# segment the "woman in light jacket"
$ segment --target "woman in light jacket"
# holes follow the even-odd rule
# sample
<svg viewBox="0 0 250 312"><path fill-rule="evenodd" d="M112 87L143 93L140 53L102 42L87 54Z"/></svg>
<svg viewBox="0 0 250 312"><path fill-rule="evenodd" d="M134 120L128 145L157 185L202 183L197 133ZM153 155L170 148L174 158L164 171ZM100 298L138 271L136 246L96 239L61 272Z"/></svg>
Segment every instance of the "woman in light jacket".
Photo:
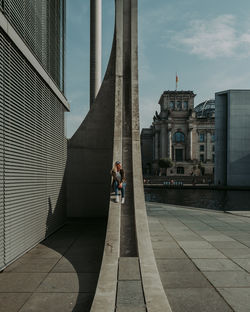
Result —
<svg viewBox="0 0 250 312"><path fill-rule="evenodd" d="M121 192L121 203L124 204L125 200L125 189L126 185L125 180L125 174L120 161L116 161L111 172L113 179L113 184L116 197L115 202L119 203L119 198L118 191L120 188Z"/></svg>

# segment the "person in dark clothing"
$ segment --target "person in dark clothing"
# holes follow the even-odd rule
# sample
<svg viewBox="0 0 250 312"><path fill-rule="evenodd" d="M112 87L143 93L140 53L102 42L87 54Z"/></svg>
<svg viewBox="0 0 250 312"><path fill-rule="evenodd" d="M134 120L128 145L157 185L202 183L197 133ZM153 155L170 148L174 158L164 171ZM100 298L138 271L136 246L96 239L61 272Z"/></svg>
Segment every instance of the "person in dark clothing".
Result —
<svg viewBox="0 0 250 312"><path fill-rule="evenodd" d="M111 172L113 179L113 184L116 197L115 200L118 204L119 200L119 196L118 191L121 190L121 203L124 204L125 200L125 190L126 186L124 169L123 169L120 161L116 161Z"/></svg>

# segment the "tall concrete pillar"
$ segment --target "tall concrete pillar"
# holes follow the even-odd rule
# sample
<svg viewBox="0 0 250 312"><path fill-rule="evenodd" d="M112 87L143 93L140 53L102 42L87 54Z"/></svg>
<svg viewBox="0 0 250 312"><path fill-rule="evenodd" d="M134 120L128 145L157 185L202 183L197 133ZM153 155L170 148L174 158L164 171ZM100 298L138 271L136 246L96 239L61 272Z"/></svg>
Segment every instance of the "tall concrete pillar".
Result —
<svg viewBox="0 0 250 312"><path fill-rule="evenodd" d="M189 129L189 157L191 161L193 158L193 151L192 147L193 141L192 129Z"/></svg>
<svg viewBox="0 0 250 312"><path fill-rule="evenodd" d="M171 129L169 129L168 132L168 158L171 159L172 159L172 138Z"/></svg>
<svg viewBox="0 0 250 312"><path fill-rule="evenodd" d="M208 130L206 133L206 143L205 156L205 160L212 160L211 145L211 134Z"/></svg>
<svg viewBox="0 0 250 312"><path fill-rule="evenodd" d="M90 106L92 105L96 97L101 85L101 54L102 48L101 50L102 42L102 0L90 0Z"/></svg>
<svg viewBox="0 0 250 312"><path fill-rule="evenodd" d="M161 125L161 158L166 158L167 156L167 139L166 135L167 135L166 129L166 125L162 124L164 125Z"/></svg>

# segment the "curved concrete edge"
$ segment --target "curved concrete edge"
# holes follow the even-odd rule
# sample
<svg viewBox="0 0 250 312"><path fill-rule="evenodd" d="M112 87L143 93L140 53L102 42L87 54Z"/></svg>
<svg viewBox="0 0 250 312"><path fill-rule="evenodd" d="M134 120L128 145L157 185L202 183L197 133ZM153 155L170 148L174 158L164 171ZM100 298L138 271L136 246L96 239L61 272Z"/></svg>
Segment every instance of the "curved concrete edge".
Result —
<svg viewBox="0 0 250 312"><path fill-rule="evenodd" d="M102 264L99 277L95 295L90 312L101 312L114 311L116 302L117 277L118 271L118 263L120 248L120 205L114 203L110 201L109 213L106 236L104 251L103 256Z"/></svg>
<svg viewBox="0 0 250 312"><path fill-rule="evenodd" d="M132 118L132 151L134 198L135 220L138 254L140 266L142 282L147 310L147 312L171 312L172 310L164 290L160 277L156 263L151 241L149 229L144 194L142 172L140 138L138 92L138 23L137 19L138 15L138 0L132 0L131 21L131 90Z"/></svg>
<svg viewBox="0 0 250 312"><path fill-rule="evenodd" d="M134 174L133 178L134 188L134 194L137 194L134 198L135 216L136 234L137 236L138 252L142 281L147 309L148 312L171 312L172 310L164 290L159 274L154 255L150 235L144 197L143 182L140 163L141 164L140 141L133 141L133 160Z"/></svg>

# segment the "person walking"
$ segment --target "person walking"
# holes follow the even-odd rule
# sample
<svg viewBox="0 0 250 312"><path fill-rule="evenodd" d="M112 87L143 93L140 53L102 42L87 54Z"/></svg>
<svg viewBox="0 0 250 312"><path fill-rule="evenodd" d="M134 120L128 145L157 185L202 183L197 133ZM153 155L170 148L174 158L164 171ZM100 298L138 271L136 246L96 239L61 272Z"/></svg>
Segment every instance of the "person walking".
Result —
<svg viewBox="0 0 250 312"><path fill-rule="evenodd" d="M116 161L113 167L111 172L113 179L113 185L115 193L116 199L115 197L115 202L118 203L119 201L119 196L118 191L121 190L121 203L124 204L125 200L125 190L126 186L124 168L123 170L122 165L120 161Z"/></svg>

